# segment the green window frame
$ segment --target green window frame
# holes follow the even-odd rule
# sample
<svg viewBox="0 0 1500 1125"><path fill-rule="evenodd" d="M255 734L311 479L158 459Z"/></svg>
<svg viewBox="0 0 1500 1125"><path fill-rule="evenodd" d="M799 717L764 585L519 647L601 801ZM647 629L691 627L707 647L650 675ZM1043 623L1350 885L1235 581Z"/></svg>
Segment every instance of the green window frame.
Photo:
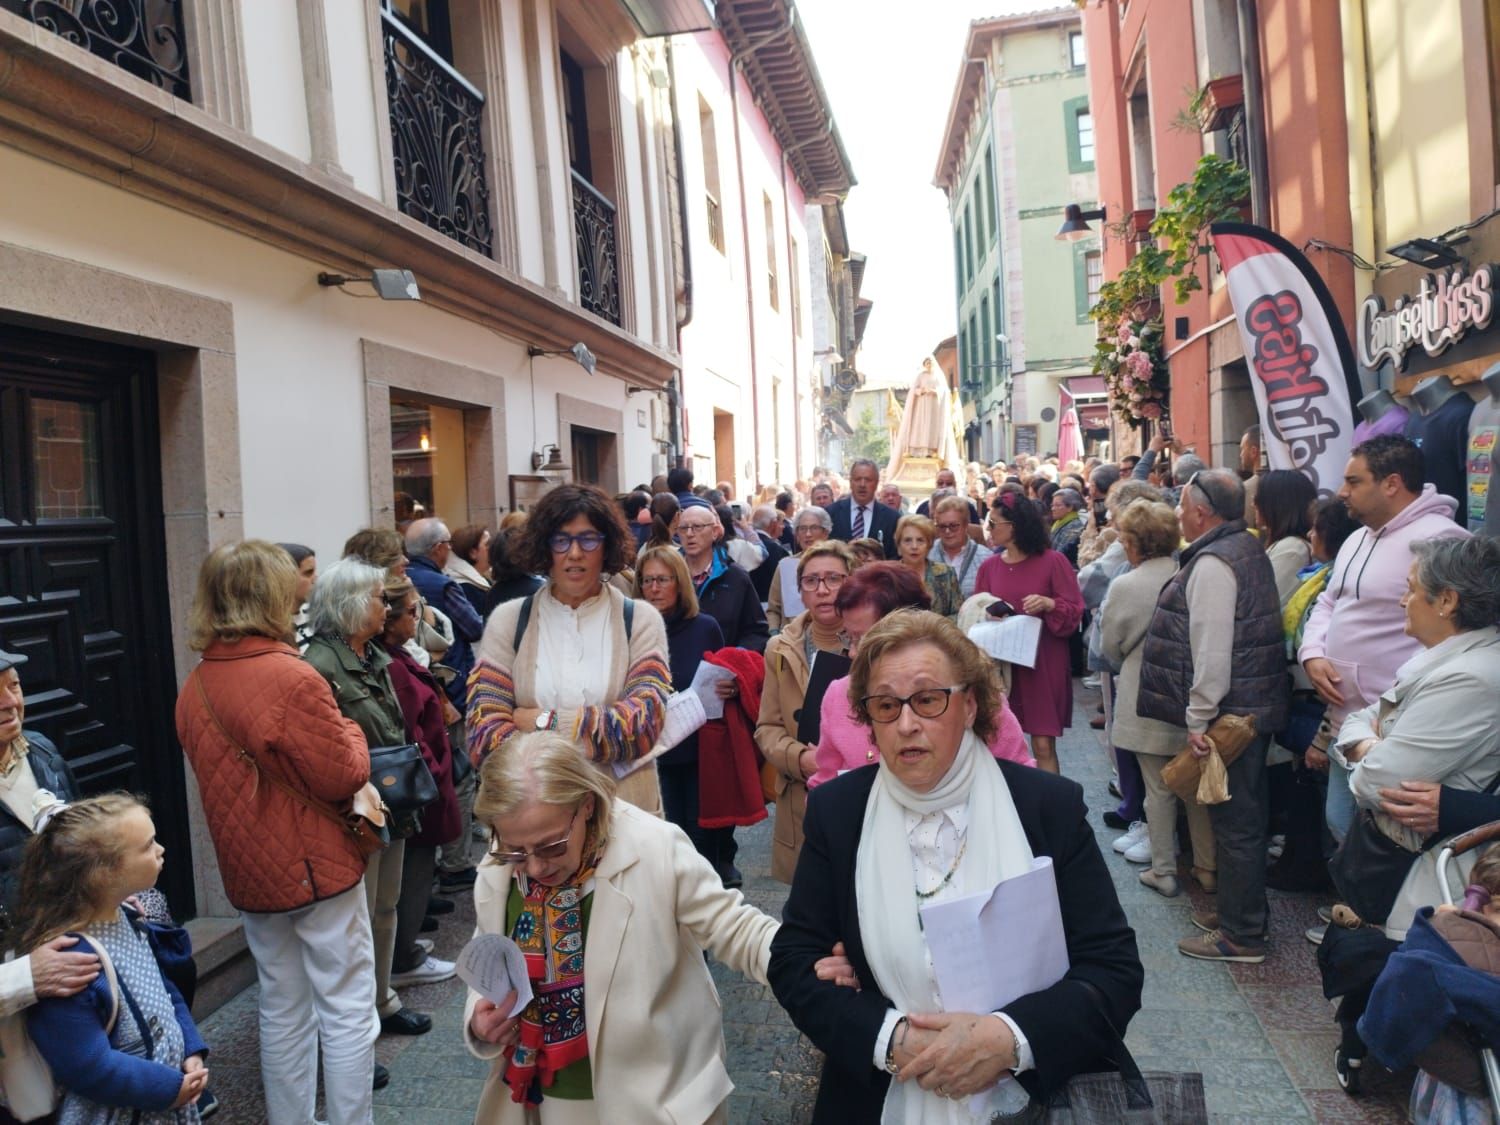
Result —
<svg viewBox="0 0 1500 1125"><path fill-rule="evenodd" d="M1081 325L1091 323L1091 306L1088 295L1087 262L1090 255L1102 255L1102 250L1098 243L1091 241L1085 241L1074 244L1074 270L1075 292L1076 322Z"/></svg>
<svg viewBox="0 0 1500 1125"><path fill-rule="evenodd" d="M1083 159L1080 142L1079 127L1080 114L1090 113L1089 97L1085 95L1063 102L1063 111L1069 169L1071 174L1095 171L1095 161Z"/></svg>

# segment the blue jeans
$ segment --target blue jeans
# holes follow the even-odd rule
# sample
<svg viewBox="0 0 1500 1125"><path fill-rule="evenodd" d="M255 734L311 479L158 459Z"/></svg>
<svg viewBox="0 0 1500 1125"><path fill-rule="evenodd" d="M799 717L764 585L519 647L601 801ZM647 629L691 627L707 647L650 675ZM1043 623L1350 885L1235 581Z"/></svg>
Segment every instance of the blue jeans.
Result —
<svg viewBox="0 0 1500 1125"><path fill-rule="evenodd" d="M1329 763L1327 792L1325 806L1325 816L1328 828L1336 843L1342 843L1351 827L1357 811L1355 802L1350 790L1349 781L1351 771L1330 759Z"/></svg>

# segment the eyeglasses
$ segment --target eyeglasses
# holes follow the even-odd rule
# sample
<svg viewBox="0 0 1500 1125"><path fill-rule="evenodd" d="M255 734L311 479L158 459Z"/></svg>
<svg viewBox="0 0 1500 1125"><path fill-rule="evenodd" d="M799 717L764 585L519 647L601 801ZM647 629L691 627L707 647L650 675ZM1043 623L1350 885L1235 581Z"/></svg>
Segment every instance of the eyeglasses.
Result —
<svg viewBox="0 0 1500 1125"><path fill-rule="evenodd" d="M799 587L804 592L812 592L823 586L832 591L838 590L847 579L847 575L837 574L830 574L826 575L804 575L799 580Z"/></svg>
<svg viewBox="0 0 1500 1125"><path fill-rule="evenodd" d="M565 854L570 843L578 816L582 809L581 805L575 811L570 821L567 836L555 842L541 845L531 851L503 848L497 838L490 850L490 855L501 863L516 866L525 862L529 856L544 860L555 859Z"/></svg>
<svg viewBox="0 0 1500 1125"><path fill-rule="evenodd" d="M949 522L945 523L937 523L935 526L940 533L951 533L963 529L966 525L960 522Z"/></svg>
<svg viewBox="0 0 1500 1125"><path fill-rule="evenodd" d="M417 617L420 612L420 607L417 603L407 607L403 607L397 604L393 604L388 602L387 605L389 615L393 618L399 618L404 616Z"/></svg>
<svg viewBox="0 0 1500 1125"><path fill-rule="evenodd" d="M714 523L683 523L679 522L677 530L679 535L706 531L710 531L715 527L721 525Z"/></svg>
<svg viewBox="0 0 1500 1125"><path fill-rule="evenodd" d="M598 550L605 541L605 536L593 531L575 535L560 532L550 535L547 541L552 552L559 555L568 553L575 543L584 552L591 553Z"/></svg>
<svg viewBox="0 0 1500 1125"><path fill-rule="evenodd" d="M639 580L640 584L643 588L650 587L663 587L674 585L677 581L675 577L671 575L652 575L650 576L642 576Z"/></svg>
<svg viewBox="0 0 1500 1125"><path fill-rule="evenodd" d="M909 705L914 713L921 718L935 719L947 711L953 693L966 690L968 685L955 685L950 687L924 689L904 698L891 695L875 695L864 697L860 702L865 712L872 721L885 724L895 721L900 715L903 708Z"/></svg>

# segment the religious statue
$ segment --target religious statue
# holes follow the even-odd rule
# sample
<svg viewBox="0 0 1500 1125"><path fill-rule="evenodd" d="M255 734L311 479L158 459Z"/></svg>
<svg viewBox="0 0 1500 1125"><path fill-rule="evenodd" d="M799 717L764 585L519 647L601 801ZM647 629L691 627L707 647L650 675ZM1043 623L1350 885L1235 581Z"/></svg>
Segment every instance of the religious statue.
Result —
<svg viewBox="0 0 1500 1125"><path fill-rule="evenodd" d="M899 427L892 444L892 457L884 478L892 481L900 476L904 467L916 471L917 477L932 478L940 468L959 469L961 462L954 436L954 405L944 373L932 357L928 356L922 362L922 366L907 395Z"/></svg>

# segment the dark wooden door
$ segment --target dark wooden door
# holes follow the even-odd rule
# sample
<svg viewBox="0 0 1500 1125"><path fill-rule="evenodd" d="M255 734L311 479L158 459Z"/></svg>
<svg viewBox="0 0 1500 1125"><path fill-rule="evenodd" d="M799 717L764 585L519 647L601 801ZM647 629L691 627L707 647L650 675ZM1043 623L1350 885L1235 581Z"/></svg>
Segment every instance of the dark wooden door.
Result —
<svg viewBox="0 0 1500 1125"><path fill-rule="evenodd" d="M20 670L26 699L25 725L53 739L89 793L125 789L147 795L167 855L161 886L181 916L193 913L192 871L181 751L175 741L172 716L175 687L166 583L154 358L153 354L0 325L0 646L30 657Z"/></svg>

